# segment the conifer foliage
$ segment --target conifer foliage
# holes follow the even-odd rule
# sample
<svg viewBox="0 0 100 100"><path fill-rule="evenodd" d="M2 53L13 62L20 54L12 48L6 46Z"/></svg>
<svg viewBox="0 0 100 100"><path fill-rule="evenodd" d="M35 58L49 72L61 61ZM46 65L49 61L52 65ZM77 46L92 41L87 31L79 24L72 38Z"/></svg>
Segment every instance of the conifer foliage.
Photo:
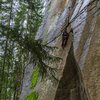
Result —
<svg viewBox="0 0 100 100"><path fill-rule="evenodd" d="M0 100L19 100L19 96L21 91L21 86L23 77L24 67L27 63L29 54L31 53L31 59L34 64L35 65L39 67L39 72L43 75L49 71L49 73L51 69L51 72L53 68L52 68L47 64L53 61L58 60L59 58L49 54L49 50L53 50L54 48L51 47L46 45L42 44L42 40L35 40L35 35L41 23L43 15L43 10L42 12L43 5L43 1L41 0L1 0L0 3Z"/></svg>

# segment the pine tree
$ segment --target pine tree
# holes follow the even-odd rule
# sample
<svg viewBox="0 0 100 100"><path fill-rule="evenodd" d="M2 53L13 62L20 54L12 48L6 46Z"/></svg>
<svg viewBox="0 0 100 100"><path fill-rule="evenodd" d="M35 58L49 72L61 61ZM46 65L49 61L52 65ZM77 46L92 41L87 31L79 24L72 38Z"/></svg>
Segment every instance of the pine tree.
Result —
<svg viewBox="0 0 100 100"><path fill-rule="evenodd" d="M21 91L21 87L24 69L26 67L24 67L27 63L29 54L31 53L31 60L30 62L34 63L35 66L39 68L40 75L42 75L42 76L48 73L52 76L54 77L54 73L55 69L48 65L51 63L51 62L59 60L60 58L54 56L49 53L50 49L51 51L55 49L55 47L51 47L43 43L41 39L37 40L35 40L35 36L38 29L41 23L43 15L42 11L43 3L42 5L42 0L8 0L10 1L4 0L6 1L1 1L0 6L1 15L0 16L0 49L0 75L0 99L3 100L18 100Z"/></svg>

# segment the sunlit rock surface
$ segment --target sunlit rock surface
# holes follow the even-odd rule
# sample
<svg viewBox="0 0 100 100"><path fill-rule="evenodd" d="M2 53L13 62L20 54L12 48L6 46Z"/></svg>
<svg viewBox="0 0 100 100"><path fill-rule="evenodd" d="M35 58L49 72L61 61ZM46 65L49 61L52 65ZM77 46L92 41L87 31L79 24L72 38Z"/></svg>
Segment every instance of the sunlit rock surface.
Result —
<svg viewBox="0 0 100 100"><path fill-rule="evenodd" d="M22 90L20 98L20 100L24 100L25 99L25 95L26 97L31 91L30 87L31 81L31 77L33 70L33 64L28 64L25 69L24 76L22 84Z"/></svg>
<svg viewBox="0 0 100 100"><path fill-rule="evenodd" d="M43 38L45 44L46 43L47 43L52 46L56 46L59 48L53 53L57 56L61 57L63 60L59 62L57 62L57 67L54 62L52 65L57 68L56 78L60 80L57 82L54 80L49 79L48 76L42 81L39 81L35 89L39 94L38 100L100 100L100 11L97 9L100 9L100 1L98 0L46 0L46 6L44 19L41 26L38 31L36 37L36 39ZM26 96L29 91L29 87L25 86L26 82L28 85L30 82L30 77L32 72L28 67L25 72L28 70L30 70L30 75L29 73L25 73L24 79L23 82L22 92L21 96L23 96L20 100L24 100L25 94ZM63 50L61 46L62 42L62 34L63 30L66 30L66 27L70 21L71 24L67 27L68 31L70 31L72 27L74 33L70 32L69 35L70 35L66 46Z"/></svg>

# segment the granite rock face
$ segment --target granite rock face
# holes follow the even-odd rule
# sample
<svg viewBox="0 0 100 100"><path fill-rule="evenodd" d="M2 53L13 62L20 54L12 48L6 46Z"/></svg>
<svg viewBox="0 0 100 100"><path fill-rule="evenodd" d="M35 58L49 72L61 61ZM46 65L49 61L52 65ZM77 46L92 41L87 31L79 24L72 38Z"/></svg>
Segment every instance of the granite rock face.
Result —
<svg viewBox="0 0 100 100"><path fill-rule="evenodd" d="M53 54L62 58L63 60L59 62L53 63L52 65L57 68L56 77L59 81L55 83L55 80L51 80L48 76L42 81L39 81L35 89L39 94L38 100L100 100L100 10L99 12L100 6L100 1L98 0L46 0L45 16L41 26L38 32L37 31L36 39L40 38L44 38L44 43L48 42L48 45L54 46L54 45L58 47L58 49L53 52ZM65 30L66 31L68 32L69 36L67 43L64 49L62 49L61 45L63 40L62 39L62 34ZM29 87L24 85L28 82L29 78L24 78L23 86L22 91L23 98L20 100L24 100L24 96L28 94L27 93L25 89ZM30 77L31 73L31 69L29 74L26 73L24 77ZM26 70L30 70L27 67Z"/></svg>

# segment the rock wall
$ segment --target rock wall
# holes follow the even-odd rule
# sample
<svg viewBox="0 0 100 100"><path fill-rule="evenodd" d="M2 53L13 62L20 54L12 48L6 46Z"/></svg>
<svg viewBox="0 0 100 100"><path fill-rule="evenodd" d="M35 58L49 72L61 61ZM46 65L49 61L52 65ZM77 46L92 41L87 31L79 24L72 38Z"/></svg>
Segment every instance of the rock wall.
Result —
<svg viewBox="0 0 100 100"><path fill-rule="evenodd" d="M59 81L57 83L56 81L49 78L48 76L43 80L40 83L40 80L35 88L35 89L39 94L38 100L99 100L100 98L100 69L100 18L100 11L99 13L100 5L100 1L98 0L46 0L45 16L41 26L38 31L36 37L36 39L40 38L44 38L44 43L48 43L48 45L54 46L54 45L58 47L58 49L57 50L53 52L53 54L62 58L64 60L52 64L53 66L57 68L56 77ZM69 34L69 38L67 44L63 50L61 46L62 42L62 32L66 30ZM20 100L24 100L24 96L27 95L27 93L25 89L29 87L24 85L25 84L23 81L23 86L22 90L25 93L22 92L23 98ZM27 78L29 79L24 78L27 83L30 78ZM26 72L26 75L23 77L28 77ZM29 77L31 74L31 70L30 72ZM27 67L26 70L28 70ZM72 29L73 31L70 30Z"/></svg>

